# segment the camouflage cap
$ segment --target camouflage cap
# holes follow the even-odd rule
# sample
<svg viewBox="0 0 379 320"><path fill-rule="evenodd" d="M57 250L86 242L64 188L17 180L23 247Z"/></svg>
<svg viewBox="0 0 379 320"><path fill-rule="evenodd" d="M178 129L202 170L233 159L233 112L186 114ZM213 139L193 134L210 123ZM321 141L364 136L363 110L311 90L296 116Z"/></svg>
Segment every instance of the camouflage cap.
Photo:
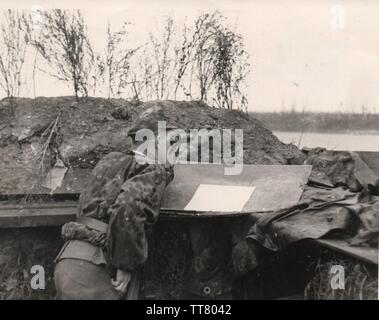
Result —
<svg viewBox="0 0 379 320"><path fill-rule="evenodd" d="M146 129L148 129L156 133L158 132L158 125L159 121L164 121L166 120L161 120L154 118L156 119L142 119L138 121L130 128L128 132L128 136L134 138L136 134L139 130ZM177 129L179 128L175 126L166 122L166 127L165 125L166 131L168 131Z"/></svg>
<svg viewBox="0 0 379 320"><path fill-rule="evenodd" d="M170 122L169 118L165 113L162 107L158 105L154 104L154 105L146 109L140 114L138 118L128 132L128 136L134 138L137 132L142 129L148 129L156 133L158 132L158 125L160 121L165 122L166 127L166 131L174 130L178 128Z"/></svg>

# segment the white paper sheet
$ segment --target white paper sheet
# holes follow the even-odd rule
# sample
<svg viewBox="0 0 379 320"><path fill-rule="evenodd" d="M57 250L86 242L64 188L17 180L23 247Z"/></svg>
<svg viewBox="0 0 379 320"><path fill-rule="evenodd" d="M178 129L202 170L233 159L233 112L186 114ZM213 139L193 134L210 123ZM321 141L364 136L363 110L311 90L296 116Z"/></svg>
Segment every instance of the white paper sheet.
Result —
<svg viewBox="0 0 379 320"><path fill-rule="evenodd" d="M226 212L241 211L246 203L248 201L255 189L255 186L228 186L222 185L200 184L197 189L192 198L183 210L192 211L211 211Z"/></svg>

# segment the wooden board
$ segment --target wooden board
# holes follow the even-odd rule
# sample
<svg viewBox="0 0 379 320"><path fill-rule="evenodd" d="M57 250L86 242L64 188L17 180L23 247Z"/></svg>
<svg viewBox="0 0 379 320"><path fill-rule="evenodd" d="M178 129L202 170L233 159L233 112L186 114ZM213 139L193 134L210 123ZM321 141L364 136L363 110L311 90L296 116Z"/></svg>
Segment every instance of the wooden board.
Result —
<svg viewBox="0 0 379 320"><path fill-rule="evenodd" d="M56 202L58 203L43 204L13 205L15 206L7 205L0 205L0 228L22 228L29 227L52 226L60 226L67 222L75 220L78 211L77 202L66 202L62 203Z"/></svg>
<svg viewBox="0 0 379 320"><path fill-rule="evenodd" d="M161 207L163 211L174 212L179 215L183 212L186 216L191 215L199 215L199 212L188 211L184 212L184 209L194 194L199 184L211 184L227 186L255 186L256 188L252 195L245 205L242 211L236 212L220 212L219 215L230 215L234 214L238 215L253 212L260 212L276 210L283 207L287 207L297 203L303 191L303 187L307 182L311 170L311 166L292 165L244 165L242 172L238 175L225 175L225 166L220 164L180 164L175 166L175 177L166 190L164 198ZM74 169L68 171L63 181L61 186L51 193L47 189L42 187L32 190L24 190L24 194L57 196L66 197L78 196L87 183L90 171L86 169ZM214 213L204 212L205 215L214 215Z"/></svg>
<svg viewBox="0 0 379 320"><path fill-rule="evenodd" d="M369 167L379 178L379 152L357 152L361 158Z"/></svg>
<svg viewBox="0 0 379 320"><path fill-rule="evenodd" d="M283 165L244 165L242 173L238 175L232 175L228 176L224 174L224 166L215 164L189 164L175 166L175 178L169 185L166 190L161 206L162 210L177 212L178 215L182 212L186 214L201 214L194 212L185 212L184 208L192 198L195 192L200 184L210 184L228 186L256 186L255 190L240 212L234 214L271 211L297 204L303 192L303 187L307 182L311 170L311 166ZM231 215L231 212L220 212L219 215ZM209 215L208 211L203 213Z"/></svg>
<svg viewBox="0 0 379 320"><path fill-rule="evenodd" d="M378 265L378 249L370 247L363 247L349 246L346 241L333 239L318 239L313 241L322 246L342 253L352 257L369 263Z"/></svg>

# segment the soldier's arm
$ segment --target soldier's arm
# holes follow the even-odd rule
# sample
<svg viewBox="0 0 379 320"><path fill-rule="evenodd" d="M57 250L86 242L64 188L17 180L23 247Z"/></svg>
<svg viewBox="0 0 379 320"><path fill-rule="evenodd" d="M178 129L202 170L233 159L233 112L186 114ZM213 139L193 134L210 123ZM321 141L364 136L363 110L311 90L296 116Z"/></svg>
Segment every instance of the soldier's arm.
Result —
<svg viewBox="0 0 379 320"><path fill-rule="evenodd" d="M107 253L108 261L114 268L126 271L131 271L141 266L147 260L147 241L145 233L145 224L150 223L154 223L157 219L164 191L167 185L173 178L172 170L163 165L154 164L152 165L145 164L145 165L136 164L132 174L127 179L122 186L122 191L118 196L115 202L109 207L108 212L110 217L107 238Z"/></svg>

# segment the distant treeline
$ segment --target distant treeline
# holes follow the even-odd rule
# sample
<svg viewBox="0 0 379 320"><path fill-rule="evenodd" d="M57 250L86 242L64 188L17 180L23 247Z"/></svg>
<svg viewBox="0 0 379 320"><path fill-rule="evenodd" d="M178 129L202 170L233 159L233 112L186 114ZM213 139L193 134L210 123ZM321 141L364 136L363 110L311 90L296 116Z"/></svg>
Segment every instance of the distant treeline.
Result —
<svg viewBox="0 0 379 320"><path fill-rule="evenodd" d="M270 113L260 112L251 112L250 115L262 122L267 128L273 131L286 131L337 132L360 131L379 131L379 114L365 113L324 113L302 112L295 112L290 111L286 112L274 112Z"/></svg>

